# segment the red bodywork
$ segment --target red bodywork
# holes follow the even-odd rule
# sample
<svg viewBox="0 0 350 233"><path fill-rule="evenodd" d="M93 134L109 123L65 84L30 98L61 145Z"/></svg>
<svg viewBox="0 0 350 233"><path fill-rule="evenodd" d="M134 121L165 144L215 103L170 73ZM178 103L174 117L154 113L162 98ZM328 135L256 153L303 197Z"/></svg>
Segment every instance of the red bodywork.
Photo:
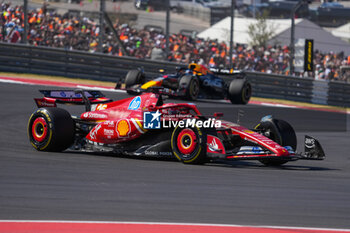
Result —
<svg viewBox="0 0 350 233"><path fill-rule="evenodd" d="M135 139L141 136L147 132L143 127L143 112L153 112L158 111L163 114L168 114L175 110L182 114L188 114L193 118L198 118L202 115L194 104L180 103L177 104L173 103L162 104L156 107L158 99L156 94L152 93L145 93L140 96L132 97L114 102L99 104L94 106L95 110L81 114L80 118L85 121L96 122L97 124L85 138L93 143L111 144L115 144L128 141L131 143ZM224 144L218 136L207 134L207 154L217 156L221 158L232 159L243 159L269 157L279 157L291 158L295 155L294 152L290 152L285 148L268 138L258 133L241 126L234 123L222 120L221 128L216 128L217 133L238 135L244 140L255 143L265 151L265 153L245 153L239 154L226 151ZM180 121L181 119L174 119Z"/></svg>

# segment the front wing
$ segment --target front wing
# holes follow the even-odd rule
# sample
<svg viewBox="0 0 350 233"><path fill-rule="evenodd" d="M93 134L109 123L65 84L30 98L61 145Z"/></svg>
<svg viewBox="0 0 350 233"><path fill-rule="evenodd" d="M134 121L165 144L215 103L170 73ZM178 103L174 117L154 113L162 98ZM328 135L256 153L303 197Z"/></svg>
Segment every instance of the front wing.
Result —
<svg viewBox="0 0 350 233"><path fill-rule="evenodd" d="M213 159L236 160L248 160L271 159L276 159L280 160L293 161L301 159L304 160L322 160L326 157L323 149L318 140L310 136L305 135L304 149L304 153L298 153L294 151L291 147L287 146L284 149L288 152L283 155L279 155L275 154L269 150L260 145L248 146L244 145L230 150L226 150L224 144L221 139L215 136L211 135L207 135L207 157Z"/></svg>

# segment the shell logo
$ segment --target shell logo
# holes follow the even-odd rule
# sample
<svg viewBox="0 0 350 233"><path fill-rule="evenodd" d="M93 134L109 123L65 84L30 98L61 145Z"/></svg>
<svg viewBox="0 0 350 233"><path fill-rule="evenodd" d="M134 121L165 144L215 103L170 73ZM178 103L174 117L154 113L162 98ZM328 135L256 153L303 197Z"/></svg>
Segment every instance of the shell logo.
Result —
<svg viewBox="0 0 350 233"><path fill-rule="evenodd" d="M117 124L117 129L116 129L119 135L119 136L123 137L127 136L130 131L130 126L128 121L126 120L120 120Z"/></svg>

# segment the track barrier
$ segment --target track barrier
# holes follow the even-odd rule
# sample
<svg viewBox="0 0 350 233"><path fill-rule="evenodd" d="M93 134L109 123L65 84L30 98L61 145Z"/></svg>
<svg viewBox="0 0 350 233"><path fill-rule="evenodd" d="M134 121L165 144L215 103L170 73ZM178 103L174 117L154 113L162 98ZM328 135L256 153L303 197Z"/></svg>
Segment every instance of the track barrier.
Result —
<svg viewBox="0 0 350 233"><path fill-rule="evenodd" d="M138 59L130 57L121 57L104 54L51 48L45 47L38 47L20 44L0 43L0 71L5 72L28 73L70 77L104 81L116 82L124 78L128 71L140 67L145 71L148 76L152 76L159 75L159 69L163 69L166 72L174 72L177 67L186 65L184 64L166 62L162 62L146 59ZM258 97L281 99L303 102L344 107L350 108L350 83L322 81L306 78L246 71L247 77L252 84L253 92L253 96Z"/></svg>

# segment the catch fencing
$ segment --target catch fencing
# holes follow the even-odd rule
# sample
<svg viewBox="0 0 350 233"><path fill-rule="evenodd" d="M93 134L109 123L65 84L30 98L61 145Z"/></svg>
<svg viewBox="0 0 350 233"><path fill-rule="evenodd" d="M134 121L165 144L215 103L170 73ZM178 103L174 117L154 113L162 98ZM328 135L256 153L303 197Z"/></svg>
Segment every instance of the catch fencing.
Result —
<svg viewBox="0 0 350 233"><path fill-rule="evenodd" d="M143 69L147 75L152 76L159 74L159 69L163 69L167 72L174 72L177 67L185 65L174 63L157 61L145 59L138 59L130 57L120 57L102 54L43 47L37 47L18 44L0 43L0 71L7 72L28 73L70 77L115 82L122 80L128 71L139 67ZM281 99L304 102L345 107L350 107L350 84L346 83L321 81L311 79L264 73L247 71L247 77L252 84L253 92L253 96L260 97Z"/></svg>

